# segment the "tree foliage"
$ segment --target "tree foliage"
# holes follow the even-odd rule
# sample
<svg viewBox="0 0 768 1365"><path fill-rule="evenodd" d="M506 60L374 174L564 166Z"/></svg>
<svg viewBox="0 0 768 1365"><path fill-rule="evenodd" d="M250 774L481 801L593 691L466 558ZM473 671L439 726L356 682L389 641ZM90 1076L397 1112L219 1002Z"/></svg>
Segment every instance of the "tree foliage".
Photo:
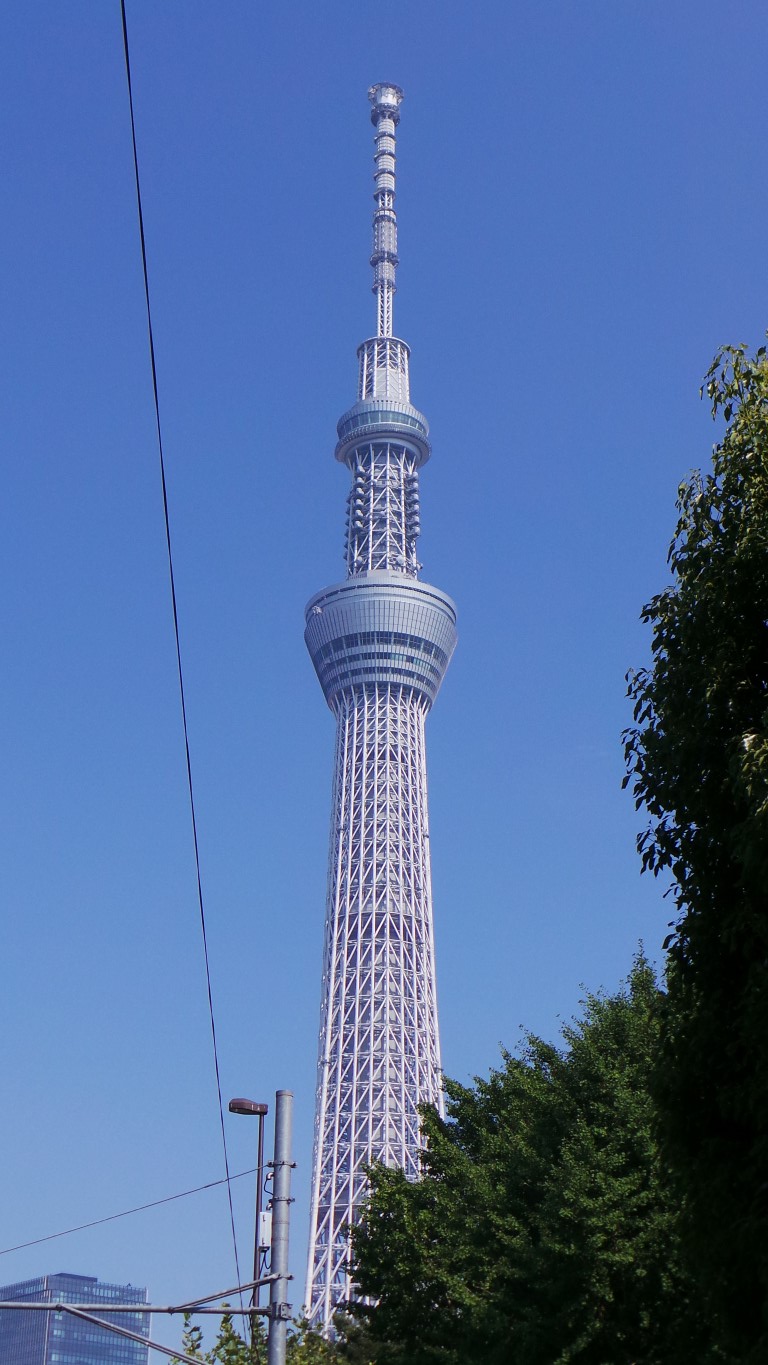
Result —
<svg viewBox="0 0 768 1365"><path fill-rule="evenodd" d="M231 1312L225 1311L221 1319L215 1343L210 1350L203 1351L203 1332L201 1327L192 1321L191 1316L185 1315L181 1349L187 1355L208 1365L262 1365L266 1360L266 1333L261 1319L254 1319L253 1337L247 1341L235 1330ZM228 1310L228 1305L223 1306Z"/></svg>
<svg viewBox="0 0 768 1365"><path fill-rule="evenodd" d="M187 1316L182 1337L182 1351L205 1365L265 1365L267 1358L267 1334L263 1319L255 1318L253 1336L244 1337L235 1329L231 1311L223 1314L215 1342L211 1348L203 1351L203 1330ZM312 1328L305 1316L300 1316L289 1325L286 1354L287 1365L330 1365L336 1358L335 1346Z"/></svg>
<svg viewBox="0 0 768 1365"><path fill-rule="evenodd" d="M409 1184L401 1171L375 1167L364 1217L352 1235L355 1274L361 1293L376 1304L357 1308L376 1346L376 1365L566 1365L566 1361L590 1365L699 1365L722 1358L709 1351L705 1318L679 1263L675 1204L666 1184L653 1136L649 1082L658 1041L659 994L651 968L639 958L625 988L613 997L587 996L581 1018L564 1028L560 1049L530 1035L521 1057L504 1054L504 1066L470 1088L447 1081L448 1119L443 1122L434 1110L424 1110L425 1149L423 1179Z"/></svg>
<svg viewBox="0 0 768 1365"><path fill-rule="evenodd" d="M677 914L669 940L668 1000L658 1092L663 1137L685 1206L692 1262L718 1301L738 1360L768 1360L768 877L768 368L764 346L751 358L739 346L721 351L704 381L714 417L724 417L727 431L714 450L711 474L694 473L678 490L679 519L669 554L673 583L646 606L642 618L653 626L652 666L629 677L635 724L626 736L627 780L650 819L638 842L644 868L670 875Z"/></svg>

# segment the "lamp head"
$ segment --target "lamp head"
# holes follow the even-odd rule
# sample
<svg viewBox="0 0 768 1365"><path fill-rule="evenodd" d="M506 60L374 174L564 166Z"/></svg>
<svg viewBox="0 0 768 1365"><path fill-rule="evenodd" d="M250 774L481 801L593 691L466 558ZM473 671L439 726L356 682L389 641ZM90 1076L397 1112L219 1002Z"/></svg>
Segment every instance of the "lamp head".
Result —
<svg viewBox="0 0 768 1365"><path fill-rule="evenodd" d="M229 1101L229 1112L242 1115L253 1115L262 1116L268 1114L268 1105L264 1103L260 1103L246 1098L235 1098Z"/></svg>

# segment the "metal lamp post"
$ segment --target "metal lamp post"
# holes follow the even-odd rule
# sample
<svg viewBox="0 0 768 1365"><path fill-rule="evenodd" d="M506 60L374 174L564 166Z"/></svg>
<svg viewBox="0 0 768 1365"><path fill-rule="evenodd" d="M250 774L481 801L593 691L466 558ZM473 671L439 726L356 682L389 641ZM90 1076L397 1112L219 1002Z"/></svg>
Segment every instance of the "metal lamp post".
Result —
<svg viewBox="0 0 768 1365"><path fill-rule="evenodd" d="M263 1186L264 1128L264 1119L268 1112L268 1105L245 1098L235 1098L229 1101L229 1112L242 1115L257 1116L259 1121L258 1128L258 1143L257 1166L253 1275L254 1282L260 1280L262 1193ZM260 1307L260 1287L257 1282L252 1291L252 1307Z"/></svg>

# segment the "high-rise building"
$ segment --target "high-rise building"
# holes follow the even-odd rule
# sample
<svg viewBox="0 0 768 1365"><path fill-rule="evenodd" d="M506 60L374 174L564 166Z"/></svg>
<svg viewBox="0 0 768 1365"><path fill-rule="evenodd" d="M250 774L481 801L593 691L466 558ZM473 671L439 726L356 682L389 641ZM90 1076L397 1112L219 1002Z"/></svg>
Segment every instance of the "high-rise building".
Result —
<svg viewBox="0 0 768 1365"><path fill-rule="evenodd" d="M147 1365L149 1347L65 1312L30 1311L5 1309L0 1312L0 1365ZM150 1316L139 1307L147 1302L147 1289L99 1282L95 1277L58 1273L0 1287L0 1297L3 1301L84 1304L98 1304L100 1316L138 1334L149 1337ZM137 1304L137 1313L110 1314L107 1307L111 1304Z"/></svg>
<svg viewBox="0 0 768 1365"><path fill-rule="evenodd" d="M369 91L375 135L373 255L378 332L360 345L357 402L340 418L335 456L352 474L347 506L346 580L313 596L306 609L306 644L337 727L318 1065L307 1300L311 1321L327 1327L337 1304L349 1295L348 1234L366 1187L365 1166L377 1160L419 1175L419 1104L442 1104L433 935L424 726L456 643L455 606L443 592L420 581L416 547L419 531L419 471L430 456L427 421L409 400L409 346L393 335L392 315L398 257L395 205L395 137L403 91L391 84L378 84Z"/></svg>

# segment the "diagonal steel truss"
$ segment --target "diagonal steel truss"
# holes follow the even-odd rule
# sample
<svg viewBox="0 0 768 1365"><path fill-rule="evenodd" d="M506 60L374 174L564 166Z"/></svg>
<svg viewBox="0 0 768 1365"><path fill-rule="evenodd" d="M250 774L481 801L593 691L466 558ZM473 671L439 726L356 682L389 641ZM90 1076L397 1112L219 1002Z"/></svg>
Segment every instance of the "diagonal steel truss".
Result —
<svg viewBox="0 0 768 1365"><path fill-rule="evenodd" d="M440 1073L431 901L424 733L425 701L408 688L375 686L349 690L337 699L337 731L325 953L325 967L317 1093L317 1171L312 1210L311 1316L329 1322L334 1305L348 1295L347 1231L365 1190L365 1168L374 1160L403 1167L411 1179L418 1175L419 1131L418 1104L441 1104Z"/></svg>
<svg viewBox="0 0 768 1365"><path fill-rule="evenodd" d="M415 577L419 567L416 556L416 540L420 531L417 459L406 445L387 441L369 443L355 450L351 460L352 484L348 498L346 550L347 571L349 575L381 569L393 569Z"/></svg>

